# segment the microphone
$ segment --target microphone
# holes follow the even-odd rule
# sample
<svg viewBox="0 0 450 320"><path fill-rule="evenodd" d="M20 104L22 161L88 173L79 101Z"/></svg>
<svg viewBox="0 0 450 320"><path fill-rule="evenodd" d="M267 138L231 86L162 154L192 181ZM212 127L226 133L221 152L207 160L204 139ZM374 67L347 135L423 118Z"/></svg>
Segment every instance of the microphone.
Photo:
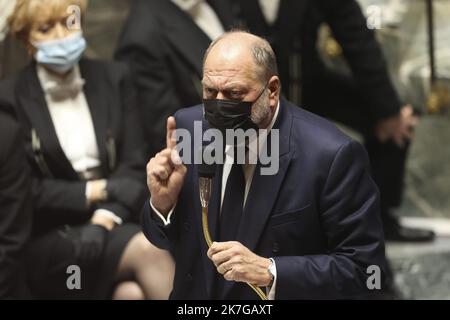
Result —
<svg viewBox="0 0 450 320"><path fill-rule="evenodd" d="M208 209L209 203L211 196L212 180L215 175L216 167L216 163L208 164L204 162L204 157L202 156L206 153L204 152L209 146L204 146L198 151L201 152L199 159L201 160L197 167L199 178L199 190L200 200L202 208L202 223L204 236L208 246L211 246L212 241L208 227Z"/></svg>
<svg viewBox="0 0 450 320"><path fill-rule="evenodd" d="M211 195L211 189L212 179L214 178L215 174L216 167L216 163L210 164L206 164L203 159L201 156L201 162L197 167L199 178L199 187L200 199L202 208L208 208L209 202ZM202 154L203 156L203 151L208 147L201 147Z"/></svg>

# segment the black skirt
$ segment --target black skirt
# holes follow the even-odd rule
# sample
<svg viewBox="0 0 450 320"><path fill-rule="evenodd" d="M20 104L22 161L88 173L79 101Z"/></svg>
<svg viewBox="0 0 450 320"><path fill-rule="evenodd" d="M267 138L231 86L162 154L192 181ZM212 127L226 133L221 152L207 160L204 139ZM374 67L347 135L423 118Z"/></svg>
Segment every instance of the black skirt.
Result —
<svg viewBox="0 0 450 320"><path fill-rule="evenodd" d="M127 245L134 236L142 230L139 225L129 223L117 227L108 233L102 258L100 263L81 267L77 260L75 244L77 231L80 227L62 227L39 236L31 238L26 250L26 261L27 281L33 298L40 299L110 299L115 285L119 263ZM74 277L79 277L79 286L74 286Z"/></svg>

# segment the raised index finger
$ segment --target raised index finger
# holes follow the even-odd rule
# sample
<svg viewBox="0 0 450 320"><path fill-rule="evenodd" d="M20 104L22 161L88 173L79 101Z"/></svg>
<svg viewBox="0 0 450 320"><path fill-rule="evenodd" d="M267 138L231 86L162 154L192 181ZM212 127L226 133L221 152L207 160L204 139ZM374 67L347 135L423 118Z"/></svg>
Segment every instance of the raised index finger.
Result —
<svg viewBox="0 0 450 320"><path fill-rule="evenodd" d="M167 119L166 134L166 147L169 149L175 149L176 145L176 139L175 134L176 126L176 122L174 117L170 117Z"/></svg>

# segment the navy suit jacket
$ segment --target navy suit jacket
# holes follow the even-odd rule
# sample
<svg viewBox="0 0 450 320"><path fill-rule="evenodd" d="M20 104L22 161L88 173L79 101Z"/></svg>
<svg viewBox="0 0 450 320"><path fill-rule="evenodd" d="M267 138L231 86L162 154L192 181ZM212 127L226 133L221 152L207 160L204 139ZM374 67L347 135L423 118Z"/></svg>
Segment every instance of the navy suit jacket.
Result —
<svg viewBox="0 0 450 320"><path fill-rule="evenodd" d="M262 175L257 164L236 241L240 242L258 255L275 259L277 272L276 299L306 299L361 298L371 293L366 283L370 275L367 271L368 266L379 265L382 275L386 265L383 235L379 214L379 197L377 188L370 176L367 156L362 146L345 135L329 122L283 100L274 128L279 129L280 138L279 171L275 176ZM143 209L143 230L148 239L158 247L171 250L176 262L174 286L171 299L210 299L216 270L206 254L208 248L203 238L198 185L198 173L195 165L187 165L187 175L169 226L165 227L152 211L148 202ZM210 229L214 240L216 232L220 199L222 166L217 166L216 176L213 180L209 217ZM225 299L258 299L255 293L243 283L228 282L218 298ZM176 112L177 127L194 132L194 120L203 121L202 105ZM203 128L209 128L204 121Z"/></svg>

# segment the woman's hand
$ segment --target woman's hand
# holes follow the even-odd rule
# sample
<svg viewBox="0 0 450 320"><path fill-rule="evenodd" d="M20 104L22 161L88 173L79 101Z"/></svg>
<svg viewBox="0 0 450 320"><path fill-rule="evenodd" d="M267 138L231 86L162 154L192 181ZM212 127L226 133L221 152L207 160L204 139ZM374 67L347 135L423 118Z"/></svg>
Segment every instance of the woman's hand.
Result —
<svg viewBox="0 0 450 320"><path fill-rule="evenodd" d="M114 228L115 224L115 223L112 218L109 217L100 213L94 213L91 219L91 223L94 225L99 225L105 228L109 231L110 231Z"/></svg>
<svg viewBox="0 0 450 320"><path fill-rule="evenodd" d="M95 204L99 202L106 201L108 198L107 190L106 189L107 185L107 181L105 180L93 180L95 181L91 181L87 182L86 189L86 195L87 201L89 206L93 204Z"/></svg>

